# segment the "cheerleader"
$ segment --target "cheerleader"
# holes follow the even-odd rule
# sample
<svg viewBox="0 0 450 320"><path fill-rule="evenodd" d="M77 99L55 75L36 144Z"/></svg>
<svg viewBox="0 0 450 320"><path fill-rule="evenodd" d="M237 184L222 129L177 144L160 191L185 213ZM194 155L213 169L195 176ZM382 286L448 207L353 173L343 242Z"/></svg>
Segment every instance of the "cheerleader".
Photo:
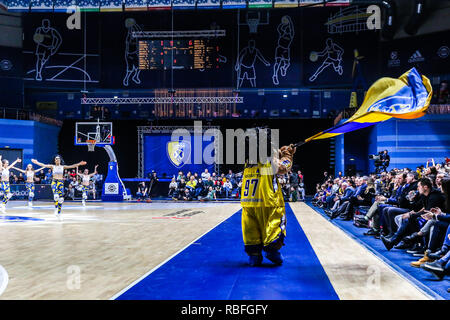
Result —
<svg viewBox="0 0 450 320"><path fill-rule="evenodd" d="M91 178L96 174L97 174L97 169L98 165L96 165L93 173L89 174L89 170L87 169L84 170L83 173L78 173L78 167L77 170L77 175L81 178L82 192L82 202L83 206L86 206L86 201L88 197L88 194L87 194Z"/></svg>
<svg viewBox="0 0 450 320"><path fill-rule="evenodd" d="M44 169L44 167L42 167L36 170L34 170L32 165L28 163L26 170L23 170L19 168L13 167L11 168L18 171L26 175L26 181L25 185L28 192L28 207L32 208L32 202L34 197L35 187L34 182L35 174Z"/></svg>
<svg viewBox="0 0 450 320"><path fill-rule="evenodd" d="M82 161L76 164L70 165L64 165L61 156L57 155L54 159L54 165L50 164L44 164L39 162L35 159L32 159L31 162L41 167L48 168L52 169L52 180L51 185L54 197L55 205L55 209L54 213L58 220L62 221L61 213L62 205L64 201L64 170L68 169L77 168L82 165L86 165L86 161Z"/></svg>
<svg viewBox="0 0 450 320"><path fill-rule="evenodd" d="M11 169L16 163L20 163L21 159L17 158L19 159L16 160L10 165L8 160L6 159L2 160L1 174L1 178L0 191L2 194L2 201L0 204L0 211L3 213L7 212L6 211L6 204L13 195L10 191L10 185L9 181L10 177L10 173L9 169ZM1 159L1 154L0 156L0 161Z"/></svg>

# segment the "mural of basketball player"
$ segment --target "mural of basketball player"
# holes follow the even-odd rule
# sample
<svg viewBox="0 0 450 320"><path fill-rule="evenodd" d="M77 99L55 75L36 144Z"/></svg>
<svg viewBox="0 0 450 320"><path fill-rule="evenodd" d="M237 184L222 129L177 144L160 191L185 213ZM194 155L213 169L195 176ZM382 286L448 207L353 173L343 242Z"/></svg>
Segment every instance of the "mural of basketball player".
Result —
<svg viewBox="0 0 450 320"><path fill-rule="evenodd" d="M320 73L324 70L330 66L332 66L335 72L336 72L340 75L344 74L343 73L342 60L343 53L344 55L344 50L340 46L333 42L331 38L326 39L326 46L323 51L319 52L311 52L310 59L313 61L317 61L318 57L322 57L325 56L325 59L322 64L317 70L308 80L312 82L315 81Z"/></svg>
<svg viewBox="0 0 450 320"><path fill-rule="evenodd" d="M272 79L274 84L277 85L279 84L278 75L279 71L281 72L281 76L286 76L286 72L290 65L290 47L294 37L294 27L292 21L290 17L286 15L282 17L281 22L278 26L277 29L279 37L278 40L278 44L275 51L275 63L273 67L273 74Z"/></svg>
<svg viewBox="0 0 450 320"><path fill-rule="evenodd" d="M270 66L270 63L267 61L265 59L261 53L255 46L255 40L249 40L248 46L243 49L240 53L235 66L235 70L238 74L239 87L241 87L244 79L246 78L249 80L252 87L256 87L256 80L255 63L257 58L263 62L266 66Z"/></svg>
<svg viewBox="0 0 450 320"><path fill-rule="evenodd" d="M50 58L52 56L57 52L62 42L62 38L58 31L50 26L50 22L47 18L42 21L42 26L37 28L34 34L33 39L36 44L37 44L35 53L36 57L36 72L35 79L38 81L42 81L42 71L44 67Z"/></svg>
<svg viewBox="0 0 450 320"><path fill-rule="evenodd" d="M125 43L126 47L125 50L126 72L125 78L123 80L124 87L129 85L129 79L132 75L132 81L139 85L142 82L139 78L140 71L139 68L139 53L138 38L133 37L133 32L143 31L133 18L129 18L125 20L125 25L128 30Z"/></svg>

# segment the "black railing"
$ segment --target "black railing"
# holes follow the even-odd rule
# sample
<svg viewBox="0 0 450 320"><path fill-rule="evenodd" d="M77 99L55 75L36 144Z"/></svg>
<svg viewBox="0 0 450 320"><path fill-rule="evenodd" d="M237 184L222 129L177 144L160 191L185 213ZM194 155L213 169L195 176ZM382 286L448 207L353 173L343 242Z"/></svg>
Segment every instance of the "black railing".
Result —
<svg viewBox="0 0 450 320"><path fill-rule="evenodd" d="M434 105L430 105L428 109L428 114L450 114L450 104L438 104Z"/></svg>
<svg viewBox="0 0 450 320"><path fill-rule="evenodd" d="M21 120L28 120L37 121L43 123L59 126L62 126L62 121L58 120L45 116L39 114L31 111L17 108L0 107L0 118L6 119Z"/></svg>

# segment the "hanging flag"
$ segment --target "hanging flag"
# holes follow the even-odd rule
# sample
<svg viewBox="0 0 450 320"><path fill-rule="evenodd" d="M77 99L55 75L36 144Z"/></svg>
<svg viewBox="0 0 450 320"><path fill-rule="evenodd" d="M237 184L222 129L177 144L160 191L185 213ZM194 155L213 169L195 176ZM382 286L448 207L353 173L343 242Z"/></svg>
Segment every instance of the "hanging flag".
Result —
<svg viewBox="0 0 450 320"><path fill-rule="evenodd" d="M313 140L329 138L345 133L368 127L387 120L391 118L413 119L421 117L425 114L431 100L432 94L432 88L428 78L420 75L416 69L412 68L397 79L393 78L385 77L378 80L370 87L361 106L352 117L343 123L327 130L321 132L305 140L305 142Z"/></svg>

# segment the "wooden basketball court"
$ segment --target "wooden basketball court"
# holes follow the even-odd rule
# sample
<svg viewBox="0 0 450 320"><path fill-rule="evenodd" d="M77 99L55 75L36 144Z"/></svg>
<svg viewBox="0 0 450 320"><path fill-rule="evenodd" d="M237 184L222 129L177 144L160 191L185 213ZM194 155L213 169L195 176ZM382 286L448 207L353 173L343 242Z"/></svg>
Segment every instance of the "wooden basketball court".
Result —
<svg viewBox="0 0 450 320"><path fill-rule="evenodd" d="M84 209L79 202L65 202L63 208L64 221L60 222L53 215L53 205L49 202L35 202L32 209L28 209L25 202L12 201L8 204L7 212L0 221L0 231L2 235L0 263L8 274L9 282L0 299L113 299L147 278L153 281L164 281L169 287L177 288L177 268L173 269L160 280L154 272L167 265L176 257L191 247L202 253L202 241L196 241L208 233L217 242L216 255L206 254L201 261L192 261L192 266L183 266L194 270L208 263L218 266L227 266L237 260L233 270L237 274L248 270L242 243L238 243L240 222L240 203L157 202L149 203L116 203L90 202ZM290 203L292 210L316 256L326 274L325 280L330 282L339 299L429 299L427 295L339 229L331 224L304 203ZM297 246L292 242L297 227L294 222L287 223L287 245L281 250L286 252L286 265L279 267L277 277L299 274L306 271L299 265L289 270L289 252L295 252ZM232 233L235 237L232 244L224 237L210 231L229 224L232 228ZM320 288L301 288L302 284L289 280L295 297L295 291L320 290ZM219 253L231 244L234 255L223 258ZM210 274L202 272L201 279L207 281L218 278L221 274ZM191 271L180 275L189 279ZM262 279L266 276L264 269L260 275ZM271 298L283 299L282 295ZM145 295L144 299L153 299ZM269 268L266 272L274 272Z"/></svg>

